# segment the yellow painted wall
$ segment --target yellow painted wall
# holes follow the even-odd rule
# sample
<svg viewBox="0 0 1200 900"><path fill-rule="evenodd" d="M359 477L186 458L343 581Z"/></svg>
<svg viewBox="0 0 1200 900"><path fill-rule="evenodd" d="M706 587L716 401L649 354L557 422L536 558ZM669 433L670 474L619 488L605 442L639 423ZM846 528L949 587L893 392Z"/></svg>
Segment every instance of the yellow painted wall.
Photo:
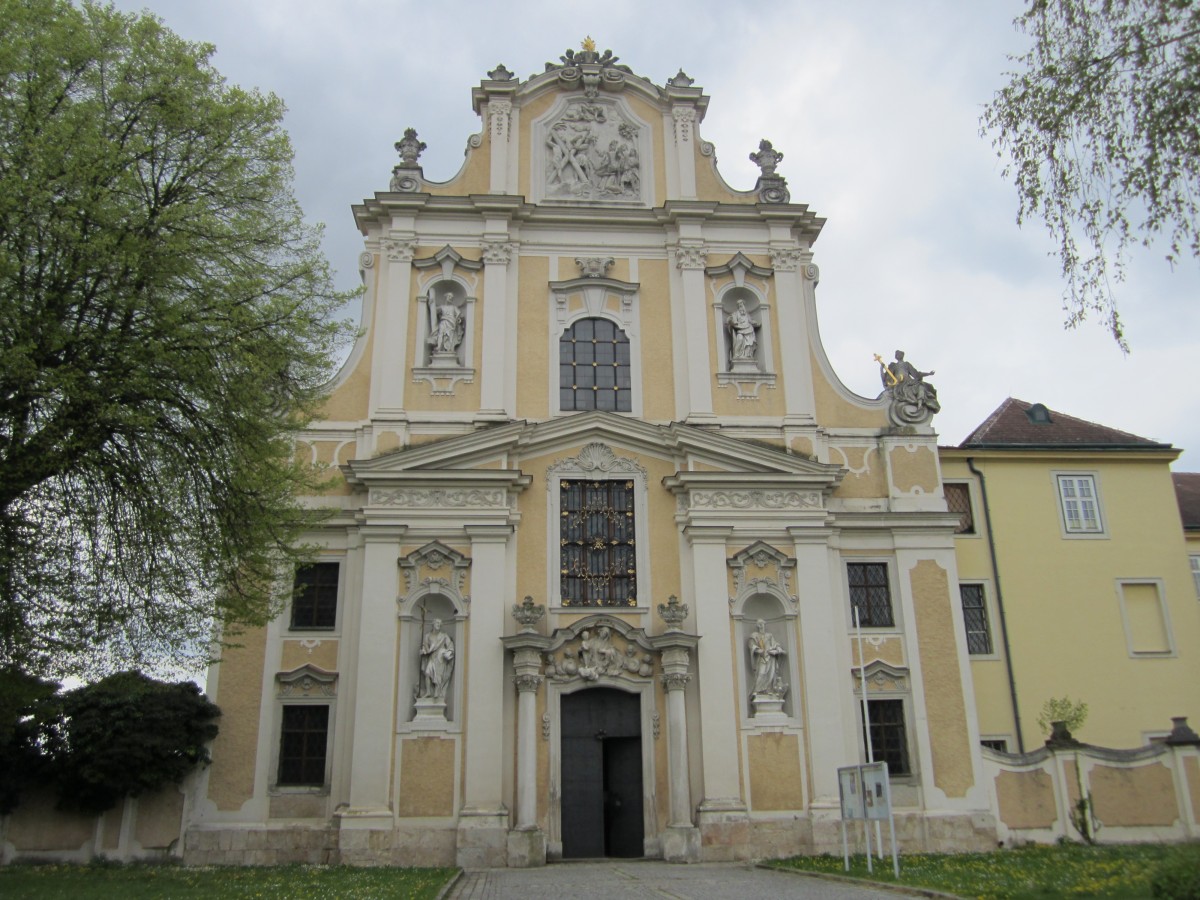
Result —
<svg viewBox="0 0 1200 900"><path fill-rule="evenodd" d="M227 648L222 655L220 674L216 700L222 711L218 734L213 743L211 753L213 761L210 768L208 794L219 810L237 811L254 793L254 761L259 738L258 729L266 643L266 628L250 629L238 638L239 646Z"/></svg>
<svg viewBox="0 0 1200 900"><path fill-rule="evenodd" d="M669 264L667 260L640 259L638 269L640 288L638 301L641 305L641 355L643 394L643 417L650 421L669 421L675 419L675 396L673 346L669 336L672 332L672 322L670 313Z"/></svg>
<svg viewBox="0 0 1200 900"><path fill-rule="evenodd" d="M1200 646L1192 637L1200 632L1200 616L1168 466L1170 453L974 453L975 465L985 473L1026 749L1038 747L1044 739L1035 721L1048 698L1066 696L1089 704L1088 719L1075 737L1103 747L1142 746L1145 733L1169 731L1172 716L1187 715L1200 720ZM1129 652L1117 586L1120 579L1161 579L1175 647L1174 655L1133 657ZM1053 472L1092 473L1096 479L1107 536L1094 538L1064 538ZM985 734L1013 733L1005 668L999 660L976 660L971 663L981 730ZM974 508L978 537L959 536L955 542L960 581L985 581L993 603L995 594L982 507ZM975 480L966 465L967 451L942 451L943 478ZM997 654L1002 651L999 623L993 615L991 625Z"/></svg>
<svg viewBox="0 0 1200 900"><path fill-rule="evenodd" d="M549 415L549 328L551 311L548 291L549 273L549 258L539 256L521 256L518 270L518 287L519 303L518 312L519 374L516 407L517 418L544 419ZM532 373L546 373L541 378Z"/></svg>

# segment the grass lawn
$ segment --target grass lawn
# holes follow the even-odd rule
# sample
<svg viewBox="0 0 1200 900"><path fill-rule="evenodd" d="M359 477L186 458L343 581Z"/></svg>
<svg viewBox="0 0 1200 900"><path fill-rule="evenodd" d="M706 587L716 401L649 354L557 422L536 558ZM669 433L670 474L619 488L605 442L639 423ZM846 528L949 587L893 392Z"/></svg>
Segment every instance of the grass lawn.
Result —
<svg viewBox="0 0 1200 900"><path fill-rule="evenodd" d="M138 900L145 898L276 898L290 900L393 898L434 898L457 870L448 868L362 868L335 866L227 867L186 867L175 865L16 865L0 867L0 896L6 900L60 898Z"/></svg>
<svg viewBox="0 0 1200 900"><path fill-rule="evenodd" d="M1171 853L1185 853L1200 868L1200 844L1179 848L1161 845L1133 845L1091 846L1070 844L1044 847L1032 847L981 854L922 854L900 855L901 875L898 881L893 877L891 855L876 861L874 874L868 877L863 856L852 856L850 873L844 873L841 856L797 857L775 863L778 867L832 873L932 889L983 900L1048 900L1052 898L1150 898L1152 871Z"/></svg>

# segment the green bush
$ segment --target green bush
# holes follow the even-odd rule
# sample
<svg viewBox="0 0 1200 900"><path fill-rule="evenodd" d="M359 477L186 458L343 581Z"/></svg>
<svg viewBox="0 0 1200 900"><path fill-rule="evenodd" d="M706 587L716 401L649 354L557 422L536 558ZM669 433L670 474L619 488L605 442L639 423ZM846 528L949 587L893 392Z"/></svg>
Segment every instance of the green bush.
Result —
<svg viewBox="0 0 1200 900"><path fill-rule="evenodd" d="M1173 849L1163 861L1153 871L1151 879L1151 895L1162 900L1200 900L1200 844L1192 844Z"/></svg>

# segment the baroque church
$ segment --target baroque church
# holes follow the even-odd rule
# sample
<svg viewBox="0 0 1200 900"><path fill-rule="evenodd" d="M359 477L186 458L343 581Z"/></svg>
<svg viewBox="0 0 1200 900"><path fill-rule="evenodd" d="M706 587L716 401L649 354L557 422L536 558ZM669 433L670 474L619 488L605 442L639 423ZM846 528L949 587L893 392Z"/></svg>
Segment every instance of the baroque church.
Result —
<svg viewBox="0 0 1200 900"><path fill-rule="evenodd" d="M769 140L750 155L762 172L752 191L730 189L699 129L711 99L683 72L658 85L587 43L525 80L498 66L470 92L481 123L458 174L444 183L424 178L418 133L406 131L389 187L353 208L363 244L363 328L319 418L295 438L298 458L330 472L335 483L313 503L329 509L286 611L266 628L245 634L210 673L209 693L223 710L221 731L187 808L186 858L193 862L287 861L525 867L556 859L645 856L687 863L841 850L837 768L875 757L888 763L900 842L913 850L993 848L997 832L985 783L953 539L959 516L947 511L935 433L936 391L901 353L881 368L882 394L865 399L843 386L822 349L815 306L820 276L813 248L825 221L791 196Z"/></svg>

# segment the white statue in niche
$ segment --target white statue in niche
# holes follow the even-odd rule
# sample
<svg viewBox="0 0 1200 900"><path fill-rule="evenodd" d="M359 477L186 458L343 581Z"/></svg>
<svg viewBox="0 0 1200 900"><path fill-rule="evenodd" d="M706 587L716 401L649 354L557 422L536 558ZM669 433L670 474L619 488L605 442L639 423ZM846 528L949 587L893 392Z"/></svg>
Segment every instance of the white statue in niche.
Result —
<svg viewBox="0 0 1200 900"><path fill-rule="evenodd" d="M765 621L760 618L756 623L756 629L748 640L750 663L754 673L754 685L751 697L755 718L762 718L783 716L783 705L788 688L780 672L781 657L785 655L784 649L767 629Z"/></svg>
<svg viewBox="0 0 1200 900"><path fill-rule="evenodd" d="M730 368L736 370L758 368L757 359L758 338L756 329L757 324L747 310L744 299L738 299L736 310L726 318L726 324L730 334Z"/></svg>
<svg viewBox="0 0 1200 900"><path fill-rule="evenodd" d="M457 352L465 333L465 318L462 311L454 301L454 295L450 292L446 292L441 303L430 302L430 335L427 342L432 347L432 364L457 364Z"/></svg>
<svg viewBox="0 0 1200 900"><path fill-rule="evenodd" d="M417 695L417 701L428 700L436 701L444 707L446 692L453 674L455 654L453 641L442 629L442 620L435 619L429 632L424 636L420 652L421 659L420 678Z"/></svg>

